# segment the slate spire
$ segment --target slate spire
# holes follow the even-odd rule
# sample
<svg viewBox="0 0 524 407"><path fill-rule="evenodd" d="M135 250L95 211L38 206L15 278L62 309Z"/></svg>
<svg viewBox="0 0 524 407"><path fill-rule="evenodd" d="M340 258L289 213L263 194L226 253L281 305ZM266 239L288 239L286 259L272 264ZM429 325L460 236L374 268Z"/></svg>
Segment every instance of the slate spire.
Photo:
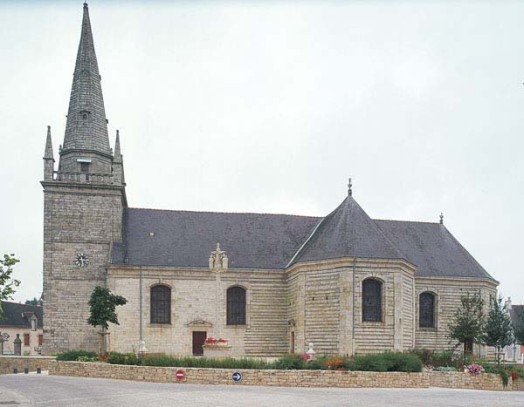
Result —
<svg viewBox="0 0 524 407"><path fill-rule="evenodd" d="M105 110L101 86L101 81L95 52L88 7L84 2L81 34L76 61L70 98L65 135L61 156L67 155L73 152L88 152L102 155L111 158Z"/></svg>

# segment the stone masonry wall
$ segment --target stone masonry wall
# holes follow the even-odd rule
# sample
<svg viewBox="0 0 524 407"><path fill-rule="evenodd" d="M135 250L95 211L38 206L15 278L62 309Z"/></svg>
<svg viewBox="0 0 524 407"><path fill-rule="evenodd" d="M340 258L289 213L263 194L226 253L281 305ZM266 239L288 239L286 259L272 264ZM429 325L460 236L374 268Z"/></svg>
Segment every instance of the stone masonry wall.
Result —
<svg viewBox="0 0 524 407"><path fill-rule="evenodd" d="M497 374L474 374L458 372L431 372L429 375L429 384L431 387L452 388L483 390L511 390L512 388L511 377L507 387L503 387L501 376Z"/></svg>
<svg viewBox="0 0 524 407"><path fill-rule="evenodd" d="M51 181L42 183L44 187L44 295L45 300L44 315L44 332L43 353L48 354L65 350L79 348L99 351L99 338L95 329L87 324L89 313L88 302L93 288L97 285L105 286L106 268L109 262L111 243L121 239L121 223L123 203L123 189L118 187L89 184L76 184ZM88 255L89 264L83 268L75 264L75 258L79 252Z"/></svg>
<svg viewBox="0 0 524 407"><path fill-rule="evenodd" d="M468 373L454 372L423 372L419 373L387 372L296 370L265 370L239 369L243 377L241 383L235 383L232 379L232 374L237 370L225 369L183 368L185 379L181 381L177 380L175 375L178 368L113 365L102 363L63 362L49 361L49 375L57 375L143 381L150 382L182 384L186 383L199 384L243 385L294 387L384 388L425 388L432 387L455 388L478 390L513 390L511 379L507 387L503 387L501 377L495 374L487 374L473 375Z"/></svg>
<svg viewBox="0 0 524 407"><path fill-rule="evenodd" d="M35 372L39 367L43 371L49 369L49 362L56 359L53 357L24 357L4 356L0 356L0 374L12 374L15 368L19 373L23 373L25 368L29 369L29 372Z"/></svg>
<svg viewBox="0 0 524 407"><path fill-rule="evenodd" d="M297 266L287 273L287 296L288 308L287 317L291 324L289 336L294 335L296 352L305 352L308 343L313 343L316 354L346 354L380 352L387 350L408 350L414 347L414 298L414 270L408 265L401 262L363 259L343 259L338 261L325 261ZM368 278L374 278L382 281L382 322L362 322L362 282Z"/></svg>
<svg viewBox="0 0 524 407"><path fill-rule="evenodd" d="M230 270L218 274L205 269L144 268L140 269L130 266L111 266L108 276L108 286L114 293L124 296L128 301L127 305L117 308L120 325L110 327L111 337L111 349L122 352L137 350L140 337L140 326L142 326L142 337L148 352L163 352L173 354L192 355L192 331L206 331L207 337L226 338L231 346L230 356L240 356L279 355L288 351L285 291L282 273L259 270L249 271ZM163 284L171 287L171 324L150 324L150 292L152 285ZM226 325L226 292L230 286L240 286L246 289L246 325Z"/></svg>
<svg viewBox="0 0 524 407"><path fill-rule="evenodd" d="M428 348L426 349L443 350L449 349L452 345L448 336L448 325L454 314L461 304L460 302L461 296L469 292L480 291L483 299L489 304L489 295L496 295L496 287L495 283L471 279L421 278L416 278L415 282L416 320L416 326L415 347L419 349ZM433 292L436 296L436 328L419 328L419 298L421 293L426 291Z"/></svg>
<svg viewBox="0 0 524 407"><path fill-rule="evenodd" d="M354 289L355 300L354 325L355 337L354 354L362 354L380 352L387 350L404 351L413 348L412 323L409 318L413 311L413 304L412 293L414 288L413 269L405 264L397 262L380 260L361 260L356 263ZM367 322L362 320L362 286L364 279L373 278L382 281L382 322Z"/></svg>

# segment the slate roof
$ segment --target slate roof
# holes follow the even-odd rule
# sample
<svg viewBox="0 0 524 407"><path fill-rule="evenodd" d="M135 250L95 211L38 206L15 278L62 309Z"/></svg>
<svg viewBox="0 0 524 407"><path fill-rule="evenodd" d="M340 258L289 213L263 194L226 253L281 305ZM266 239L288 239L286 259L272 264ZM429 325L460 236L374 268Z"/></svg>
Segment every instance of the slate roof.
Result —
<svg viewBox="0 0 524 407"><path fill-rule="evenodd" d="M21 327L31 327L30 318L27 314L24 317L24 313L34 313L37 318L38 322L38 327L42 329L43 313L43 308L40 306L29 305L17 303L12 302L2 301L2 306L4 313L5 318L0 319L0 326Z"/></svg>
<svg viewBox="0 0 524 407"><path fill-rule="evenodd" d="M376 258L387 259L400 259L404 257L387 238L375 223L352 197L348 196L332 213L325 217L317 228L291 262L293 264L304 261L310 261L348 257Z"/></svg>
<svg viewBox="0 0 524 407"><path fill-rule="evenodd" d="M147 265L185 267L208 267L208 258L218 242L229 258L229 268L283 269L317 224L321 218L289 215L240 213L221 213L159 210L127 208L124 213L123 229L124 237L122 244L114 244L112 262L118 264Z"/></svg>
<svg viewBox="0 0 524 407"><path fill-rule="evenodd" d="M112 263L133 265L207 268L209 255L218 242L229 258L229 268L268 269L282 269L300 262L349 257L393 259L403 259L417 266L416 276L433 277L468 277L494 280L442 224L436 223L382 220L372 220L352 197L348 196L334 211L324 218L288 215L242 213L223 213L161 210L125 208L123 222L123 242L113 244Z"/></svg>
<svg viewBox="0 0 524 407"><path fill-rule="evenodd" d="M374 220L377 225L405 256L407 260L417 266L417 276L432 277L442 277L446 276L453 277L471 277L493 279L486 271L452 235L443 224L406 221Z"/></svg>

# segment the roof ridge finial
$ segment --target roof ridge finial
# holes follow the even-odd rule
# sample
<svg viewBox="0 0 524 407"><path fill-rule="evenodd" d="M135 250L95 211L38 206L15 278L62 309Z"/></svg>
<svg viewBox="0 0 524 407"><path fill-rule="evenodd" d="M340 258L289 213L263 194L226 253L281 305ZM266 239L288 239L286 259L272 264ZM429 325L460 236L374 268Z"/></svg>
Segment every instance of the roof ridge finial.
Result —
<svg viewBox="0 0 524 407"><path fill-rule="evenodd" d="M443 225L444 223L444 215L441 211L440 218L440 224Z"/></svg>
<svg viewBox="0 0 524 407"><path fill-rule="evenodd" d="M350 178L352 177L348 178L348 196L352 196L352 178Z"/></svg>

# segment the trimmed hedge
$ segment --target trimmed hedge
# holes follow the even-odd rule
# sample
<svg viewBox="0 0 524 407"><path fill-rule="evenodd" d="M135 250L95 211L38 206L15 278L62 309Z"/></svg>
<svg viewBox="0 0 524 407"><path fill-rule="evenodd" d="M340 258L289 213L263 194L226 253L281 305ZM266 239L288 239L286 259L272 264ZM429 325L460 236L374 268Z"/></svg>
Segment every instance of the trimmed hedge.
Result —
<svg viewBox="0 0 524 407"><path fill-rule="evenodd" d="M392 372L392 371L407 372L421 372L423 366L421 360L416 355L412 354L397 352L386 352L379 354L369 354L355 357L354 359L348 361L347 366L348 370L365 371Z"/></svg>
<svg viewBox="0 0 524 407"><path fill-rule="evenodd" d="M97 359L99 355L95 352L88 351L82 350L72 350L66 352L60 353L56 356L56 360L61 361L77 361L80 359Z"/></svg>
<svg viewBox="0 0 524 407"><path fill-rule="evenodd" d="M311 361L306 361L304 355L298 354L288 354L273 362L251 358L230 358L218 359L202 357L178 357L167 355L147 355L140 359L133 353L125 353L112 352L108 354L99 356L93 352L76 350L63 353L57 356L57 360L70 361L105 361L112 364L135 365L170 367L219 368L232 369L265 369L294 370L306 369L311 370L345 370L389 372L393 371L406 372L420 372L422 368L422 363L416 355L408 353L390 352L363 355L350 358L343 356L321 356Z"/></svg>
<svg viewBox="0 0 524 407"><path fill-rule="evenodd" d="M218 359L202 357L177 357L166 355L156 355L152 356L145 356L142 360L142 365L147 366L178 367L212 368L253 369L270 369L274 368L272 363L261 360L250 358L243 358L239 359L231 358Z"/></svg>

